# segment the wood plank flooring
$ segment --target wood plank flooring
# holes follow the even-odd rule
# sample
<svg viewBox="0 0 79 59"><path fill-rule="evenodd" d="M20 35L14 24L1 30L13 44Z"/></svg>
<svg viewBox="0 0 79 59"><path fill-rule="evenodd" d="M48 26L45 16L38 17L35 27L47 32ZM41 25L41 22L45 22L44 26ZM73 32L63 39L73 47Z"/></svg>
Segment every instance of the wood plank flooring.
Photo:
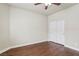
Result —
<svg viewBox="0 0 79 59"><path fill-rule="evenodd" d="M0 55L1 56L79 56L79 52L66 47L64 47L64 45L59 44L49 41L50 42L47 41L45 42L43 42L35 44L25 46L12 49L9 50L1 54Z"/></svg>

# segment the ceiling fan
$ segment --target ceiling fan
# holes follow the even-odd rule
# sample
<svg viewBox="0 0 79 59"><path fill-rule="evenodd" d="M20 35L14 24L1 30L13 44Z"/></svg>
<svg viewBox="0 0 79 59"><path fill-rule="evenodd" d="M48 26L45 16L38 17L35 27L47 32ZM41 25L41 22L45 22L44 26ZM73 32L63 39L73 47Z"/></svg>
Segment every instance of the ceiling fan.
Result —
<svg viewBox="0 0 79 59"><path fill-rule="evenodd" d="M48 8L48 6L53 5L51 4L56 5L58 6L62 4L60 3L36 3L33 5L45 4L45 10L49 9Z"/></svg>

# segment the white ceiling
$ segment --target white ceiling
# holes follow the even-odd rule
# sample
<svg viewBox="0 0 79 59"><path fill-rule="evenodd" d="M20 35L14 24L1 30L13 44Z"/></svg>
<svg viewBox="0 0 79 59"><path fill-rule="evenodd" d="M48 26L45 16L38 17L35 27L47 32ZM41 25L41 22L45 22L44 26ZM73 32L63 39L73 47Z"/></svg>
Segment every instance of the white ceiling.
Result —
<svg viewBox="0 0 79 59"><path fill-rule="evenodd" d="M61 5L59 6L53 5L49 6L49 7L46 11L45 8L44 10L45 6L46 5L42 4L35 6L34 3L9 3L9 5L21 8L35 12L45 15L49 15L62 10L70 7L76 4L74 3L61 3Z"/></svg>

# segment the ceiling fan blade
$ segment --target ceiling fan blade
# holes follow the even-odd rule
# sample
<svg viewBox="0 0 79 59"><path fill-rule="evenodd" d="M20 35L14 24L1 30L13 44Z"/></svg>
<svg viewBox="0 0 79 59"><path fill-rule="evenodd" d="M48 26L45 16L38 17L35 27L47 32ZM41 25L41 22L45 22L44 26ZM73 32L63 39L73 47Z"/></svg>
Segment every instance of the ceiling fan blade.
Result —
<svg viewBox="0 0 79 59"><path fill-rule="evenodd" d="M42 3L36 3L33 5L38 5Z"/></svg>
<svg viewBox="0 0 79 59"><path fill-rule="evenodd" d="M45 6L45 10L49 9L48 8L48 6Z"/></svg>
<svg viewBox="0 0 79 59"><path fill-rule="evenodd" d="M53 3L51 4L57 5L61 5L61 3Z"/></svg>

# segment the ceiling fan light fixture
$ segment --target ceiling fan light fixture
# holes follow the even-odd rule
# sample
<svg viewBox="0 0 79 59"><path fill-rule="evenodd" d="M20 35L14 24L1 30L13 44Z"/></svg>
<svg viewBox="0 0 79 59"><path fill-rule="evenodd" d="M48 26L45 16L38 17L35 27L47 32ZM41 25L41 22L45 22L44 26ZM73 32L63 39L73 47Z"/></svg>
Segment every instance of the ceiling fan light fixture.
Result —
<svg viewBox="0 0 79 59"><path fill-rule="evenodd" d="M35 3L34 5L44 4L45 6L45 10L47 10L49 6L53 4L58 6L62 4L60 3Z"/></svg>

